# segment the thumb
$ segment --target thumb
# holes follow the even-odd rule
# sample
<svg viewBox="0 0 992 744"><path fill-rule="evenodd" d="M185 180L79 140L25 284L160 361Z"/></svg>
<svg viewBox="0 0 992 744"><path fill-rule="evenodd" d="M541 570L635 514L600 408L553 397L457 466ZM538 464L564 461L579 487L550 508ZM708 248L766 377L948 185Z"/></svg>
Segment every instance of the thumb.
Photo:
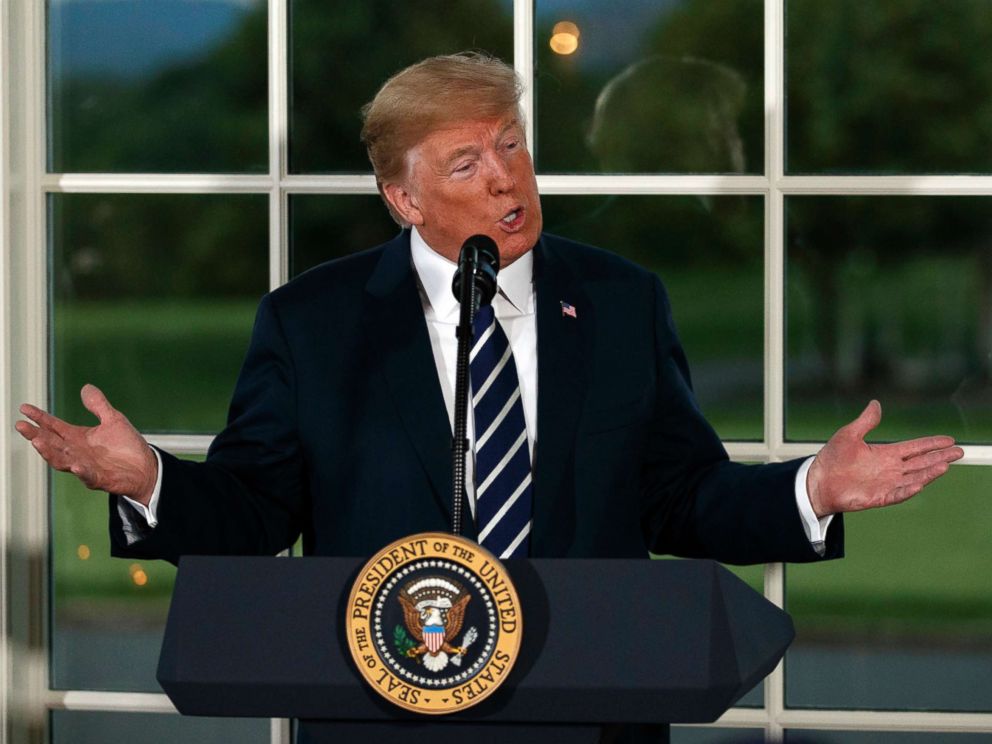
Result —
<svg viewBox="0 0 992 744"><path fill-rule="evenodd" d="M86 409L93 413L102 423L116 411L101 390L94 385L87 383L81 388L81 400Z"/></svg>
<svg viewBox="0 0 992 744"><path fill-rule="evenodd" d="M876 400L871 400L862 412L848 427L852 434L856 435L860 439L864 439L868 433L877 427L881 420L882 411L880 403Z"/></svg>

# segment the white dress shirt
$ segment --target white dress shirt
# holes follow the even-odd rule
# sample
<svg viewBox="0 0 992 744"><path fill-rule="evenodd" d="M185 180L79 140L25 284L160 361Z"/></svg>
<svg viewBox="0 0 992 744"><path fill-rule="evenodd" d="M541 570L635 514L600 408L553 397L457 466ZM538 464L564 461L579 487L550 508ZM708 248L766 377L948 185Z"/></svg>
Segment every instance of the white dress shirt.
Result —
<svg viewBox="0 0 992 744"><path fill-rule="evenodd" d="M536 295L533 280L533 252L528 252L498 273L498 290L493 302L494 312L508 339L517 371L532 463L537 439L537 342ZM414 227L411 231L411 255L448 418L453 430L457 345L456 330L459 320L459 304L451 289L457 265L429 247ZM795 497L806 536L817 552L823 555L827 529L833 515L818 519L813 511L806 488L807 473L815 457L810 457L800 467L795 479ZM124 496L152 529L157 525L157 506L161 490L162 472L161 458L156 450L158 478L148 507ZM470 509L475 516L473 446L466 460L466 487ZM140 529L130 519L132 512L118 505L129 544L138 538ZM473 416L467 416L467 434L470 444L474 444Z"/></svg>

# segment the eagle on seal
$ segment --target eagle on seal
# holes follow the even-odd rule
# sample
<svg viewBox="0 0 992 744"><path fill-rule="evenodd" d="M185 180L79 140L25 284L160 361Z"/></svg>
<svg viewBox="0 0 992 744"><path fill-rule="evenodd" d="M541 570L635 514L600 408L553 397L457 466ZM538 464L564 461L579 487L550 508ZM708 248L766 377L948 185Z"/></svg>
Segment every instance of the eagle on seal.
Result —
<svg viewBox="0 0 992 744"><path fill-rule="evenodd" d="M448 639L454 640L463 625L467 605L471 598L471 594L463 593L452 602L451 598L440 593L415 602L408 592L401 592L397 595L402 606L406 628L413 639L420 644L406 651L407 656L420 660L428 670L438 672L448 665L449 655L457 657L465 653L467 647L457 647L450 644Z"/></svg>

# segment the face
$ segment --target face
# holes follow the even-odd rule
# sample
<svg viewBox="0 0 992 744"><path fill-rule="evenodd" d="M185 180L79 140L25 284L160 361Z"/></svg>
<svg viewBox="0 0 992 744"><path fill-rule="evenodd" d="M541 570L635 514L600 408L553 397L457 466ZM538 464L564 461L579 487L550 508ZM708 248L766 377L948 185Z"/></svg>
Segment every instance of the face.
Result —
<svg viewBox="0 0 992 744"><path fill-rule="evenodd" d="M499 248L501 267L508 265L535 246L542 227L542 215L532 161L525 143L523 130L515 114L497 119L458 122L433 132L408 153L406 172L400 182L384 184L383 191L395 210L417 229L432 248L453 261L457 261L462 243L473 234L484 234L493 238Z"/></svg>

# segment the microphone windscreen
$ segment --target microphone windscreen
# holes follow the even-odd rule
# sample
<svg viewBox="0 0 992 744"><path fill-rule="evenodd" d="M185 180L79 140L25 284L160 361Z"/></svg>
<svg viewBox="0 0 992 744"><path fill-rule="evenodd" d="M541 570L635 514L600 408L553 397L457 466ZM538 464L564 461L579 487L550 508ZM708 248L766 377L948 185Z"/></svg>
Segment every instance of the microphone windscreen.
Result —
<svg viewBox="0 0 992 744"><path fill-rule="evenodd" d="M494 273L499 271L499 255L498 246L492 238L486 235L478 234L470 237L463 243L462 250L462 256L467 248L473 248L477 251L480 261L484 261L493 267Z"/></svg>

